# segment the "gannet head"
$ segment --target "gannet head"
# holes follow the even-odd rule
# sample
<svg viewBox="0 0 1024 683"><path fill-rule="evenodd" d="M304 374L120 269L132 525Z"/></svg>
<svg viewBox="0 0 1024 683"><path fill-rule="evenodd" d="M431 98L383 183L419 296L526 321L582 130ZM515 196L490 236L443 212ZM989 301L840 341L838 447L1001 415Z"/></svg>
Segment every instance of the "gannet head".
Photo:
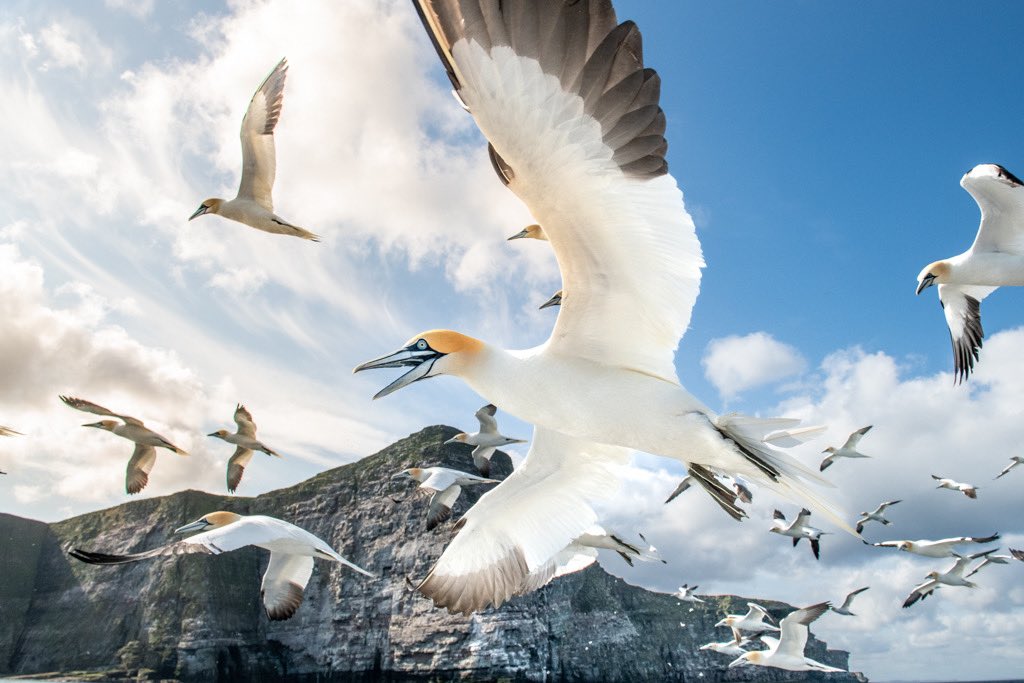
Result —
<svg viewBox="0 0 1024 683"><path fill-rule="evenodd" d="M423 481L423 468L409 468L395 474L390 478L395 479L408 478L417 481Z"/></svg>
<svg viewBox="0 0 1024 683"><path fill-rule="evenodd" d="M85 427L91 427L111 431L118 426L119 422L112 420L102 420L96 423L92 423L81 425Z"/></svg>
<svg viewBox="0 0 1024 683"><path fill-rule="evenodd" d="M914 543L910 541L900 541L896 548L900 551L910 551L914 548Z"/></svg>
<svg viewBox="0 0 1024 683"><path fill-rule="evenodd" d="M189 217L189 222L200 215L209 214L217 214L223 201L224 200L217 198L208 198L202 202L197 210Z"/></svg>
<svg viewBox="0 0 1024 683"><path fill-rule="evenodd" d="M542 227L538 224L532 224L525 227L524 229L508 238L508 242L516 239L527 238L547 241L547 237Z"/></svg>
<svg viewBox="0 0 1024 683"><path fill-rule="evenodd" d="M193 531L211 530L229 525L242 519L242 516L235 513L224 511L216 511L205 515L195 522L176 529L174 533L187 533Z"/></svg>
<svg viewBox="0 0 1024 683"><path fill-rule="evenodd" d="M560 289L555 293L543 304L539 308L539 310L543 310L545 308L555 306L560 306L562 302L563 296L563 290Z"/></svg>
<svg viewBox="0 0 1024 683"><path fill-rule="evenodd" d="M231 433L223 429L221 429L207 435L208 436L223 439Z"/></svg>
<svg viewBox="0 0 1024 683"><path fill-rule="evenodd" d="M444 445L455 443L465 443L467 438L468 438L468 434L464 433L460 433L445 441Z"/></svg>
<svg viewBox="0 0 1024 683"><path fill-rule="evenodd" d="M1020 187L1024 184L1019 178L1000 165L996 164L980 164L973 168L963 176L960 182L961 186L973 195L976 191L982 194L993 195L998 192L1004 192L1009 189Z"/></svg>
<svg viewBox="0 0 1024 683"><path fill-rule="evenodd" d="M731 616L727 616L715 624L716 627L731 627L735 621L735 617Z"/></svg>
<svg viewBox="0 0 1024 683"><path fill-rule="evenodd" d="M483 349L483 343L477 339L449 330L431 330L412 337L401 349L357 366L353 372L370 369L400 367L413 367L409 371L375 394L374 399L381 398L407 385L420 380L446 373L457 374L462 365Z"/></svg>
<svg viewBox="0 0 1024 683"><path fill-rule="evenodd" d="M923 291L929 287L936 284L942 284L946 282L950 273L950 264L946 261L938 261L930 264L921 271L917 278L918 284L916 291L918 295Z"/></svg>
<svg viewBox="0 0 1024 683"><path fill-rule="evenodd" d="M760 663L763 655L761 651L751 651L745 653L729 664L727 668L731 668Z"/></svg>

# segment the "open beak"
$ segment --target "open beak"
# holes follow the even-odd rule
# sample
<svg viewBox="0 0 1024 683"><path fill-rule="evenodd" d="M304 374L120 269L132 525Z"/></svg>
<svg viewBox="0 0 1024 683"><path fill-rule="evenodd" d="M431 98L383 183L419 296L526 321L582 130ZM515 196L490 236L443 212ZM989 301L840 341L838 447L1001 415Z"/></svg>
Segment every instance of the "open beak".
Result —
<svg viewBox="0 0 1024 683"><path fill-rule="evenodd" d="M190 221L199 216L207 213L209 207L205 205L200 205L198 209L190 216L188 220Z"/></svg>
<svg viewBox="0 0 1024 683"><path fill-rule="evenodd" d="M555 294L548 300L540 306L538 310L542 310L548 307L556 306L560 306L562 299L562 292L560 291Z"/></svg>
<svg viewBox="0 0 1024 683"><path fill-rule="evenodd" d="M930 273L923 278L918 285L916 290L916 294L919 295L923 291L934 284L935 276Z"/></svg>
<svg viewBox="0 0 1024 683"><path fill-rule="evenodd" d="M203 529L210 525L210 523L203 519L197 521L186 525L179 528L174 531L175 534L188 533L194 531L198 531Z"/></svg>
<svg viewBox="0 0 1024 683"><path fill-rule="evenodd" d="M429 377L435 361L444 355L430 348L420 349L414 344L392 353L364 363L356 367L352 372L358 372L371 369L407 367L413 368L372 396L374 400L390 394L412 383Z"/></svg>
<svg viewBox="0 0 1024 683"><path fill-rule="evenodd" d="M525 238L528 236L528 230L524 228L524 229L508 238L507 237L507 241L511 241L516 239Z"/></svg>

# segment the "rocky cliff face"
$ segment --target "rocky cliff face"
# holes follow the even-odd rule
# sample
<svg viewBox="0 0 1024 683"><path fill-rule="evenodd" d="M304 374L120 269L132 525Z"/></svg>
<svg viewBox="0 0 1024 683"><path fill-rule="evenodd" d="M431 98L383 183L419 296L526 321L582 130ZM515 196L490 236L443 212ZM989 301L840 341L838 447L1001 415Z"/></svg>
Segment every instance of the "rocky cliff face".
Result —
<svg viewBox="0 0 1024 683"><path fill-rule="evenodd" d="M390 475L409 466L441 464L472 471L469 447L441 445L457 431L435 425L361 461L323 473L296 486L252 498L220 496L193 491L133 502L50 525L0 514L0 674L85 671L104 672L106 679L153 678L188 680L353 680L766 681L806 680L799 674L763 669L725 669L730 657L697 650L702 643L726 638L725 630L713 627L724 611L742 609L746 599L722 595L696 607L625 583L594 566L495 610L469 617L449 615L406 587L405 577L421 578L439 555L450 535L451 521L430 533L425 531L425 499L391 486ZM169 542L173 529L216 509L280 517L304 527L380 578L370 579L318 560L302 606L291 620L270 623L263 612L258 591L267 553L250 548L218 556L183 556L109 567L88 566L67 557L63 549L72 544L108 552L136 552ZM846 668L848 656L812 638L807 653L818 660ZM455 519L484 491L468 489L455 509ZM511 472L510 460L499 452L493 462L498 478ZM788 605L762 602L779 616L788 612ZM854 681L854 675L833 674L829 680Z"/></svg>

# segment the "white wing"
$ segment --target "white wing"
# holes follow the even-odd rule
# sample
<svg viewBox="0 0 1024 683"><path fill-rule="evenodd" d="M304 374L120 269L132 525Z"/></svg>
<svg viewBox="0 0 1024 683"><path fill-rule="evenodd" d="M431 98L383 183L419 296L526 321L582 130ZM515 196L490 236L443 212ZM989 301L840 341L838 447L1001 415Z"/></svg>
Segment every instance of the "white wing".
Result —
<svg viewBox="0 0 1024 683"><path fill-rule="evenodd" d="M975 200L981 212L981 220L976 238L971 248L971 252L1000 252L1024 255L1024 195L1024 191L1018 179L1000 167L996 167L1004 180L1000 180L994 177L976 179L974 183L992 185L994 190L983 193L961 181L961 185L968 191ZM1012 179L1017 185L1011 189L1000 186Z"/></svg>
<svg viewBox="0 0 1024 683"><path fill-rule="evenodd" d="M454 484L445 490L434 493L429 502L426 529L431 530L451 517L453 507L461 493L461 486Z"/></svg>
<svg viewBox="0 0 1024 683"><path fill-rule="evenodd" d="M475 416L479 423L479 431L483 434L498 434L497 420L493 417L496 413L496 406L489 404L476 411Z"/></svg>
<svg viewBox="0 0 1024 683"><path fill-rule="evenodd" d="M303 600L304 590L312 573L314 561L312 556L294 555L277 552L272 552L268 566L263 578L261 591L267 616L272 620L285 620L293 616Z"/></svg>
<svg viewBox="0 0 1024 683"><path fill-rule="evenodd" d="M848 610L850 607L855 597L859 594L869 589L869 587L867 586L851 592L847 595L844 601L841 606L841 609Z"/></svg>
<svg viewBox="0 0 1024 683"><path fill-rule="evenodd" d="M980 315L980 302L997 287L939 284L938 294L948 326L954 354L954 376L958 383L968 378L979 356L984 336Z"/></svg>
<svg viewBox="0 0 1024 683"><path fill-rule="evenodd" d="M849 450L855 450L860 440L867 432L871 430L872 425L868 425L850 434L850 435L842 448Z"/></svg>
<svg viewBox="0 0 1024 683"><path fill-rule="evenodd" d="M611 496L620 483L612 467L628 461L630 451L622 448L596 444L537 427L528 454L522 465L496 487L484 494L459 522L460 530L418 588L439 606L467 614L492 604L499 605L517 592L528 575L542 566L598 520L591 501Z"/></svg>
<svg viewBox="0 0 1024 683"><path fill-rule="evenodd" d="M254 422L251 414L243 404L237 404L234 416L234 420L237 426L238 433L251 438L255 438L257 428Z"/></svg>
<svg viewBox="0 0 1024 683"><path fill-rule="evenodd" d="M558 553L545 564L531 572L524 581L517 594L524 595L539 589L555 578L580 571L597 561L598 553L597 549L580 545L576 543L570 543L567 547Z"/></svg>
<svg viewBox="0 0 1024 683"><path fill-rule="evenodd" d="M241 126L240 135L242 150L243 167L238 196L254 200L269 211L273 212L272 189L276 172L276 155L273 133L281 112L287 67L286 59L282 59L259 87L251 100Z"/></svg>
<svg viewBox="0 0 1024 683"><path fill-rule="evenodd" d="M489 477L490 473L491 458L495 452L495 447L478 446L474 448L471 454L474 464L483 477Z"/></svg>
<svg viewBox="0 0 1024 683"><path fill-rule="evenodd" d="M829 602L824 602L794 611L781 620L780 625L781 634L777 650L780 654L803 658L809 632L808 625L825 613L829 608Z"/></svg>
<svg viewBox="0 0 1024 683"><path fill-rule="evenodd" d="M543 227L558 260L565 293L548 349L628 368L676 382L673 354L688 323L698 293L703 259L693 223L684 207L682 194L666 168L665 116L658 105L661 80L653 70L643 68L640 33L630 21L619 26L608 0L586 0L575 3L490 2L486 0L418 0L418 5L461 98L489 142L493 165Z"/></svg>
<svg viewBox="0 0 1024 683"><path fill-rule="evenodd" d="M444 491L453 485L461 477L470 475L466 473L447 468L439 467L425 468L430 474L427 479L420 484L420 488L435 491Z"/></svg>

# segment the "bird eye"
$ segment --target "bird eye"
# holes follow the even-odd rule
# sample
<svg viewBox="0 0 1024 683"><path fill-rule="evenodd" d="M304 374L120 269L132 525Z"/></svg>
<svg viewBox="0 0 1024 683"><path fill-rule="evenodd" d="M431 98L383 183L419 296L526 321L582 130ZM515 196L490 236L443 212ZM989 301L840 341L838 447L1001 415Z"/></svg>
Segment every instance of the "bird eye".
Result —
<svg viewBox="0 0 1024 683"><path fill-rule="evenodd" d="M426 341L422 339L421 339L417 341L416 346L417 349L422 351L427 349L428 345Z"/></svg>

